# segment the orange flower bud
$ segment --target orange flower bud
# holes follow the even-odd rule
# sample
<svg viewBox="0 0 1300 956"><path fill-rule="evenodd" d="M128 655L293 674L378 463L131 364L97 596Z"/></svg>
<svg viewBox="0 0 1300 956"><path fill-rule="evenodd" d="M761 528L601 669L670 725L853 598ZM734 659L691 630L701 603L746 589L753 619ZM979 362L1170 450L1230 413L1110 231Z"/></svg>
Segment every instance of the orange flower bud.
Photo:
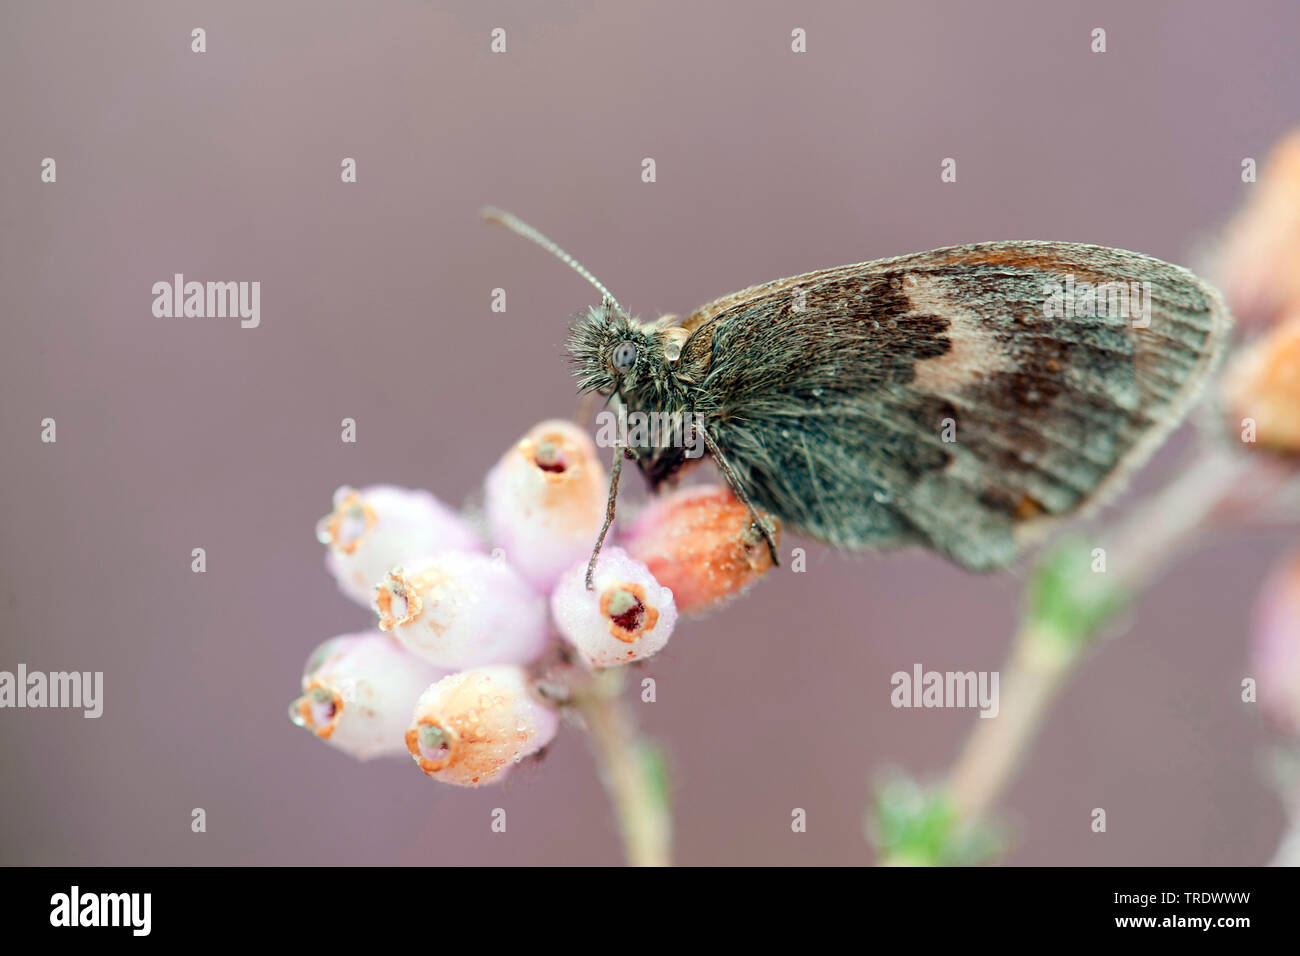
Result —
<svg viewBox="0 0 1300 956"><path fill-rule="evenodd" d="M487 667L455 673L429 686L420 697L406 735L406 745L418 765L430 777L461 786L476 786L501 780L513 766L551 742L558 728L558 713L531 693L524 670L512 667Z"/></svg>
<svg viewBox="0 0 1300 956"><path fill-rule="evenodd" d="M1275 451L1300 454L1300 312L1251 345L1239 354L1225 375L1223 390L1224 405L1230 416L1230 428L1241 428L1241 440Z"/></svg>
<svg viewBox="0 0 1300 956"><path fill-rule="evenodd" d="M687 614L703 612L744 591L772 567L769 551L758 529L753 527L746 507L723 487L695 487L684 489L650 503L621 543L628 553L645 564L657 581L672 591L678 610ZM778 542L781 528L773 517L763 514L764 519L773 523Z"/></svg>

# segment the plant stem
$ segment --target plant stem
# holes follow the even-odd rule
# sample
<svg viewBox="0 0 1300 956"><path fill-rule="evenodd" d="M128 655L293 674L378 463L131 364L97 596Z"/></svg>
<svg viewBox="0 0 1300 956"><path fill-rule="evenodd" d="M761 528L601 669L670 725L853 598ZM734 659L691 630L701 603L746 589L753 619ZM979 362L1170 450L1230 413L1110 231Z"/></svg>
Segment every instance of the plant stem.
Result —
<svg viewBox="0 0 1300 956"><path fill-rule="evenodd" d="M1049 709L1086 647L1090 646L1113 619L1108 615L1097 615L1094 622L1078 634L1066 635L1029 613L1022 622L1002 674L1001 713L994 719L979 719L948 779L947 796L959 825L969 827L983 819L1013 779ZM1085 596L1091 586L1099 599L1130 598L1144 591L1168 566L1174 556L1210 525L1217 511L1241 504L1240 485L1257 467L1256 456L1235 454L1213 449L1194 459L1174 481L1130 509L1130 518L1112 532L1094 536L1107 544L1109 563L1104 585L1082 585Z"/></svg>
<svg viewBox="0 0 1300 956"><path fill-rule="evenodd" d="M1063 642L1036 633L1026 625L1016 637L1008 663L1004 665L1000 714L992 719L979 719L959 760L951 772L947 788L949 803L958 821L964 824L982 819L1010 781L1042 722L1042 716L1055 699L1058 690L1078 656Z"/></svg>
<svg viewBox="0 0 1300 956"><path fill-rule="evenodd" d="M671 861L671 817L666 785L657 765L657 756L651 744L640 735L635 720L622 695L623 675L621 669L599 673L574 693L573 703L585 721L602 781L610 798L620 830L628 863L633 866L668 866Z"/></svg>

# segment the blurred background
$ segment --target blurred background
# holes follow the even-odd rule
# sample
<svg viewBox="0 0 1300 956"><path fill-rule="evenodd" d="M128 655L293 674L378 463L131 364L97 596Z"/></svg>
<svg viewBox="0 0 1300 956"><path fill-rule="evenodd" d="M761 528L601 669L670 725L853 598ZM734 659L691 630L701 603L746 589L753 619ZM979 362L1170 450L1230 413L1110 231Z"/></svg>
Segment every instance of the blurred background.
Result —
<svg viewBox="0 0 1300 956"><path fill-rule="evenodd" d="M503 787L461 791L426 780L406 758L361 764L320 744L285 718L307 653L327 636L364 629L373 618L337 593L312 530L338 484L426 486L456 505L476 494L485 471L533 422L578 408L561 349L570 315L595 300L589 286L542 252L475 216L485 202L510 209L555 237L641 316L683 311L752 283L844 263L987 239L1051 239L1104 243L1189 263L1243 199L1242 158L1260 158L1298 116L1300 8L1291 2L685 3L242 2L6 3L0 13L0 281L7 313L0 327L0 669L104 671L104 717L85 721L77 711L0 710L0 862L10 864L600 864L620 861L618 834L581 734L567 728L538 767L517 770ZM873 860L861 826L872 780L893 766L936 780L951 763L976 719L974 711L892 709L889 676L899 669L998 670L1015 624L1024 573L978 578L920 553L848 559L811 544L807 574L773 573L750 596L702 622L686 623L644 672L658 680L658 701L637 711L670 754L680 863L690 864L863 864ZM1257 864L1269 859L1285 824L1260 769L1267 732L1240 696L1251 604L1268 567L1294 530L1227 538L1185 559L1136 607L1124 637L1104 645L1078 669L1003 804L1018 864ZM235 319L155 319L151 286L180 272L195 280L260 280L261 327L245 331ZM1168 448L1138 479L1149 485L1172 462ZM1108 834L1090 833L1090 808L1107 808ZM507 30L507 54L489 52L492 28ZM807 809L808 832L791 833L791 808ZM508 833L490 832L494 807L508 809ZM57 159L57 184L40 182L42 158ZM340 183L342 158L357 159L357 183ZM357 420L357 444L339 441L342 418ZM57 444L40 443L44 417L57 419ZM190 832L193 807L207 810L207 833ZM190 52L192 28L206 29L207 53ZM207 573L190 572L194 547L207 549ZM508 312L490 311L493 288L507 289ZM807 30L807 53L791 53L793 28ZM1107 52L1090 52L1093 28L1106 29ZM945 157L957 160L957 182L939 181ZM641 182L643 158L656 160L657 182Z"/></svg>

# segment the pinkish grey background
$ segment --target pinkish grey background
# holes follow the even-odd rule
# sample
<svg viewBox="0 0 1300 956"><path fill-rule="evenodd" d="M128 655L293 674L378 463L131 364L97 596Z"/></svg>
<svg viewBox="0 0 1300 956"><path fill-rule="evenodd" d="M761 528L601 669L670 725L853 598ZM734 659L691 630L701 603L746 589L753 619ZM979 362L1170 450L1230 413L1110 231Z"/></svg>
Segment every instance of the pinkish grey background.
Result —
<svg viewBox="0 0 1300 956"><path fill-rule="evenodd" d="M1298 119L1300 9L1293 3L715 3L354 3L6 3L0 13L0 284L0 478L0 668L104 670L106 713L96 722L65 711L0 711L0 862L30 864L601 864L621 859L612 820L580 734L565 731L543 764L498 789L454 790L424 779L406 759L364 766L314 741L285 718L305 656L322 639L369 622L327 579L312 528L337 484L393 481L463 501L504 447L540 417L571 414L576 403L560 350L568 318L593 292L541 252L475 218L481 203L497 203L538 224L585 261L634 312L679 311L751 283L816 268L978 239L1048 238L1108 243L1186 262L1244 195L1238 169ZM639 707L646 726L669 747L676 788L677 856L685 864L858 864L872 860L860 823L872 776L893 765L934 777L950 764L975 719L973 712L892 710L888 675L901 668L998 669L1015 619L1020 580L973 577L920 554L850 560L813 548L808 574L777 573L746 601L680 631L651 666L660 702ZM1022 838L1010 861L1023 864L1258 864L1273 852L1283 818L1259 771L1268 735L1239 697L1251 601L1273 556L1292 534L1230 539L1188 559L1137 608L1131 632L1090 659L1069 686L1003 807ZM178 271L194 278L262 281L262 327L243 331L234 320L154 319L150 286ZM509 54L489 54L489 30L507 28ZM1091 834L1088 811L1107 807L1110 833ZM339 183L343 156L358 159L359 183ZM342 417L359 421L357 445L339 442ZM190 833L190 808L207 809L208 833ZM1109 53L1088 51L1094 26L1108 30ZM957 158L958 183L940 184L939 162ZM495 806L508 808L508 834L489 832ZM43 417L57 418L58 444L38 440ZM207 548L208 573L190 573L190 550ZM794 26L808 30L808 54L789 52ZM44 156L57 158L58 184L39 182ZM808 833L789 832L794 806L808 809ZM488 310L495 286L509 290L507 314ZM194 26L207 29L208 53L189 52ZM657 159L658 183L639 181L644 156Z"/></svg>

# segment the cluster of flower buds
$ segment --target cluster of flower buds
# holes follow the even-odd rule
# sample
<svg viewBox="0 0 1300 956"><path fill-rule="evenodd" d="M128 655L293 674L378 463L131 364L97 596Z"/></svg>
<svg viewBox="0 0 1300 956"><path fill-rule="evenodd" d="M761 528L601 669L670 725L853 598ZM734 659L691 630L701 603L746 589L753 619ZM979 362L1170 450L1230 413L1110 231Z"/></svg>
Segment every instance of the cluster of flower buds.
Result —
<svg viewBox="0 0 1300 956"><path fill-rule="evenodd" d="M343 594L374 609L378 630L332 638L311 656L302 679L303 694L289 708L292 721L356 757L407 752L428 776L454 784L476 786L501 780L513 765L549 745L558 728L557 693L542 693L544 661L559 656L579 675L646 659L666 647L680 614L708 611L744 590L772 567L766 546L743 506L725 489L713 487L686 490L650 504L620 540L615 529L595 566L592 589L586 587L586 566L607 511L607 476L589 436L569 422L543 421L518 441L486 476L482 529L426 492L390 486L338 489L332 510L316 527L330 570Z"/></svg>

